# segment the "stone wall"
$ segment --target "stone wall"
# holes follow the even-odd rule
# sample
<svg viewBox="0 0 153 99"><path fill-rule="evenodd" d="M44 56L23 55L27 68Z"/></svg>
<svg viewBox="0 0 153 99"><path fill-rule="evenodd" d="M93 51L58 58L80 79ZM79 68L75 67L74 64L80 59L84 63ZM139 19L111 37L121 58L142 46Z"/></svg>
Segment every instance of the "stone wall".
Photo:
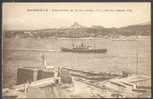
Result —
<svg viewBox="0 0 153 99"><path fill-rule="evenodd" d="M45 71L38 68L18 68L17 73L17 84L24 84L22 83L30 82L42 79L47 78L53 77L54 76L54 72L52 71Z"/></svg>

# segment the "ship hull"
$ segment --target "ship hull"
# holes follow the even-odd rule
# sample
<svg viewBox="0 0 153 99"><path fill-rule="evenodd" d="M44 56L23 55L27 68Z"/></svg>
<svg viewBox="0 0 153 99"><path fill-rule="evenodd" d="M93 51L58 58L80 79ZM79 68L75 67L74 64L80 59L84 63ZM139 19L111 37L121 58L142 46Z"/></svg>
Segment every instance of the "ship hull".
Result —
<svg viewBox="0 0 153 99"><path fill-rule="evenodd" d="M106 53L107 51L107 49L73 49L65 48L61 48L61 51L65 52L69 52L82 53Z"/></svg>

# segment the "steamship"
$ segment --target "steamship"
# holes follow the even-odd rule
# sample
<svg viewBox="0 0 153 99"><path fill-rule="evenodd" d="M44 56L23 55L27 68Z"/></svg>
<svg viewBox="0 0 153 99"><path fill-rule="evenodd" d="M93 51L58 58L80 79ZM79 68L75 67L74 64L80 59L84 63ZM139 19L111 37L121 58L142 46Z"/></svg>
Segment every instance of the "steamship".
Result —
<svg viewBox="0 0 153 99"><path fill-rule="evenodd" d="M70 52L83 53L106 53L107 51L107 49L95 49L90 47L92 46L87 46L82 43L81 45L77 46L73 46L73 48L66 48L62 47L61 50L61 51L66 52Z"/></svg>

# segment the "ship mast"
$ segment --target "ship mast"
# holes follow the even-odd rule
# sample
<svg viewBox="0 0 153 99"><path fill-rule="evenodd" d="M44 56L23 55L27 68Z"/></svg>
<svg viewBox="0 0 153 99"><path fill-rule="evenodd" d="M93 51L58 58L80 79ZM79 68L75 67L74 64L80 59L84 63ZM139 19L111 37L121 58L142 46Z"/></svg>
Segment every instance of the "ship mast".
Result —
<svg viewBox="0 0 153 99"><path fill-rule="evenodd" d="M94 50L96 47L95 40L93 38L94 44Z"/></svg>
<svg viewBox="0 0 153 99"><path fill-rule="evenodd" d="M42 67L42 68L45 67L46 69L47 63L46 59L47 57L43 54L41 54L42 64L43 62Z"/></svg>
<svg viewBox="0 0 153 99"><path fill-rule="evenodd" d="M77 39L73 38L72 39L72 47L75 48L76 47L75 43L76 41L75 40Z"/></svg>
<svg viewBox="0 0 153 99"><path fill-rule="evenodd" d="M139 61L137 60L139 59L138 56L138 46L136 49L136 75L138 72L138 69L137 71L138 68L137 69L138 65ZM136 31L136 43L138 40L138 36ZM138 44L137 43L137 45L138 45Z"/></svg>

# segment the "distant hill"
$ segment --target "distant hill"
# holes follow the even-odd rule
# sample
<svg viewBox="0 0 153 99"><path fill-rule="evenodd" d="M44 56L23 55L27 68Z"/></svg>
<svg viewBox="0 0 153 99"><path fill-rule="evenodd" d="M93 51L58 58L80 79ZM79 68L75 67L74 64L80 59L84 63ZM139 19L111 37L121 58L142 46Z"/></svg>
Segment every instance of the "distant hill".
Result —
<svg viewBox="0 0 153 99"><path fill-rule="evenodd" d="M147 24L145 25L133 25L125 27L124 27L117 29L120 33L121 34L126 36L133 35L150 35L151 33L151 25Z"/></svg>
<svg viewBox="0 0 153 99"><path fill-rule="evenodd" d="M106 28L101 26L97 26L87 27L80 25L79 24L75 22L74 24L68 27L60 28L45 29L37 30L29 30L9 31L5 31L5 36L8 37L16 37L16 36L24 38L31 37L36 38L41 37L39 38L56 37L65 37L72 38L89 37L100 37L109 36L107 37L114 36L121 36L119 35L126 36L139 35L146 36L151 34L151 25L149 24L144 24L130 25L125 27L117 28Z"/></svg>

